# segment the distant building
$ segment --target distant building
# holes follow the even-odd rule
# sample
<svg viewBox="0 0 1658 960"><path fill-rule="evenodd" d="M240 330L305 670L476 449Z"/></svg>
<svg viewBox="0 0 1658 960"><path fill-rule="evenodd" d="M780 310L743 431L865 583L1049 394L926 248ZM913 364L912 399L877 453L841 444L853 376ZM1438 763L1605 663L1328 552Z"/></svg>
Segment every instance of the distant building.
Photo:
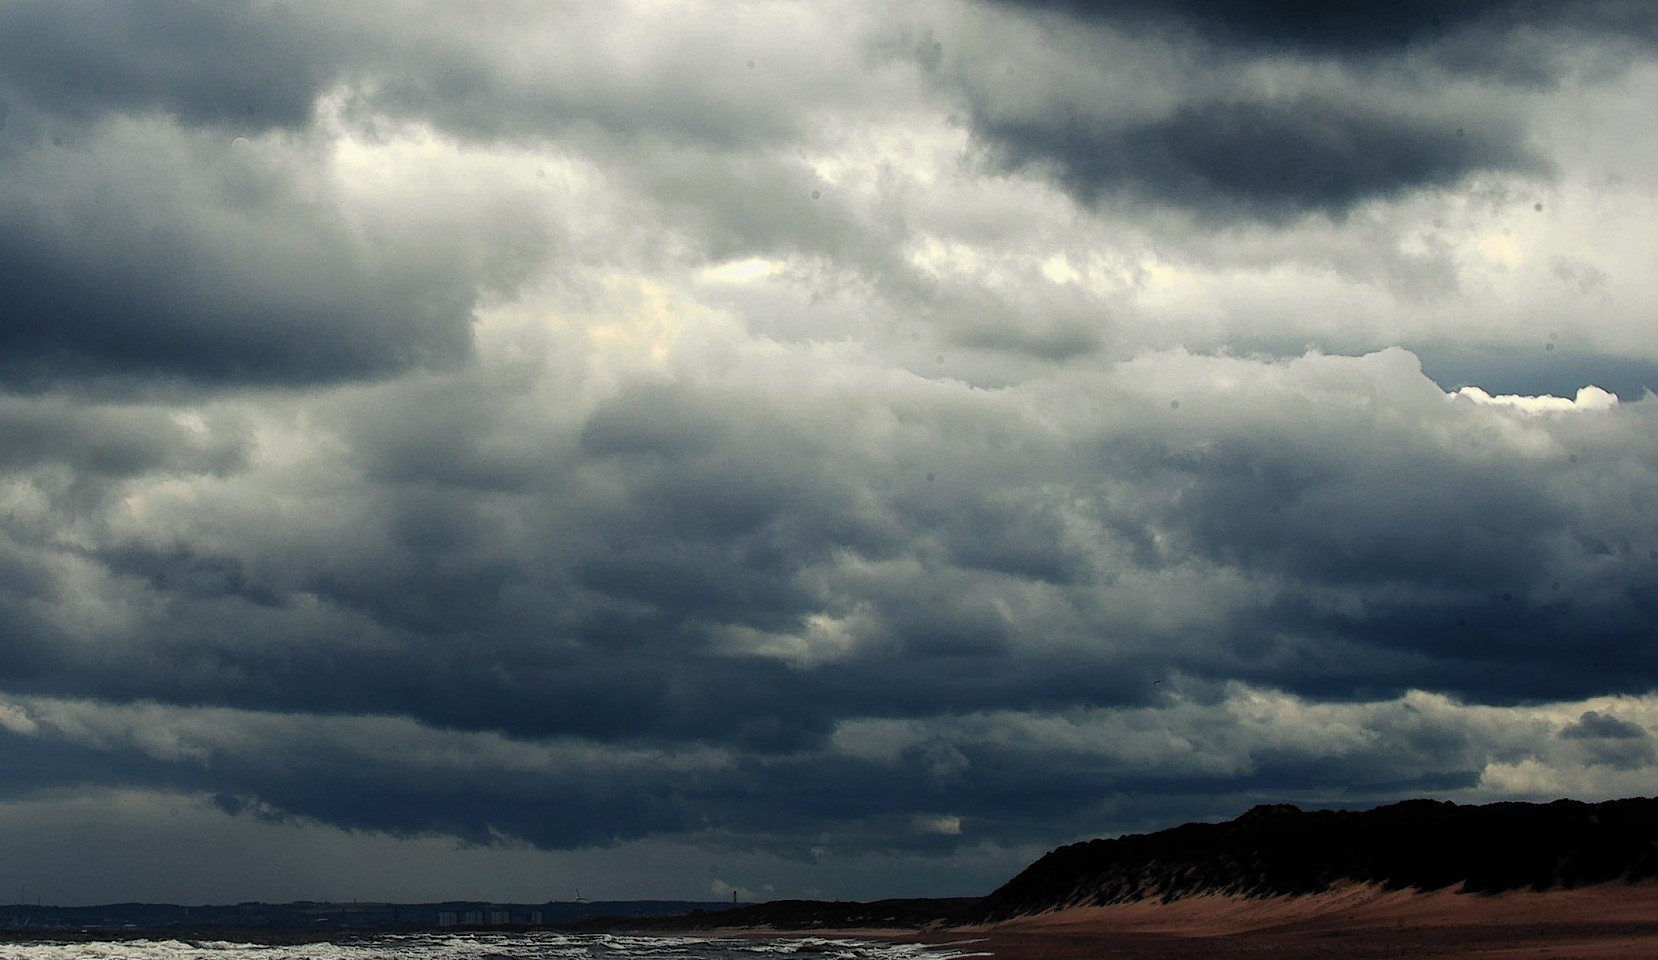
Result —
<svg viewBox="0 0 1658 960"><path fill-rule="evenodd" d="M455 911L440 911L438 914L438 927L449 927L456 926L459 922L459 914Z"/></svg>
<svg viewBox="0 0 1658 960"><path fill-rule="evenodd" d="M484 916L483 910L469 910L464 912L463 921L465 925L473 926L482 925Z"/></svg>

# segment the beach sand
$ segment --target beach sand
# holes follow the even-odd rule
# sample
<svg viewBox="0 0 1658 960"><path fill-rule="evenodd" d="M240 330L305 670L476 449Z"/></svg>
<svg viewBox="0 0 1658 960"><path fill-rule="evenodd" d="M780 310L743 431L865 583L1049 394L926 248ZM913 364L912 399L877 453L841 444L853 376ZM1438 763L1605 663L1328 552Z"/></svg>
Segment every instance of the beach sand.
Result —
<svg viewBox="0 0 1658 960"><path fill-rule="evenodd" d="M1169 904L1149 903L1065 910L984 927L932 932L916 938L931 943L972 941L961 948L992 955L999 960L1100 960L1104 958L1267 958L1283 960L1322 958L1439 958L1599 960L1658 959L1658 886L1613 884L1570 891L1509 893L1493 896L1452 892L1388 892L1375 887L1355 886L1319 895L1252 900L1212 896L1196 897Z"/></svg>

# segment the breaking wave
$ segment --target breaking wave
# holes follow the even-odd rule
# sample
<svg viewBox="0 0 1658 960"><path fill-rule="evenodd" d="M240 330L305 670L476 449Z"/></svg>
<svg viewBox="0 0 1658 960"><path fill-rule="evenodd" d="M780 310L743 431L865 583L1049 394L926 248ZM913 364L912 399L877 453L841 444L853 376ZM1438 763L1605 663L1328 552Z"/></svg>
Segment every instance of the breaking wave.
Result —
<svg viewBox="0 0 1658 960"><path fill-rule="evenodd" d="M942 960L981 955L968 944L931 945L886 943L872 940L806 937L740 939L611 935L571 935L548 932L521 933L392 934L303 943L259 943L213 940L54 940L45 938L0 945L0 960L759 960L795 956L817 960Z"/></svg>

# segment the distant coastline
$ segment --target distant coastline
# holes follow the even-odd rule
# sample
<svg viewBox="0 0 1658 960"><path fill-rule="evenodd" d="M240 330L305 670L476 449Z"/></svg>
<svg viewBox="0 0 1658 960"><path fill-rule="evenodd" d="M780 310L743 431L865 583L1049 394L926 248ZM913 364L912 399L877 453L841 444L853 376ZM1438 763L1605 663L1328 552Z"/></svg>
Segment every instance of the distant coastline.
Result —
<svg viewBox="0 0 1658 960"><path fill-rule="evenodd" d="M436 929L548 929L574 926L599 918L610 924L647 921L658 916L684 916L696 911L733 907L729 902L677 900L557 901L535 903L459 900L406 903L300 901L285 903L246 902L226 905L184 905L129 902L91 906L64 906L29 904L0 905L0 936L50 934L79 939L102 939L170 934L182 939L205 937L228 939L233 933L248 940L281 942L327 940L346 935Z"/></svg>
<svg viewBox="0 0 1658 960"><path fill-rule="evenodd" d="M820 932L905 939L937 944L974 941L974 949L1002 960L1093 960L1104 955L1133 958L1273 956L1279 960L1349 957L1409 956L1495 960L1552 954L1587 960L1628 960L1658 956L1658 800L1639 798L1591 804L1574 801L1465 805L1417 799L1364 811L1304 811L1289 805L1258 806L1232 821L1184 825L1159 832L1069 845L1047 854L986 898L975 901L892 901L877 905L778 903L688 918L687 927L711 932L722 920L750 933ZM663 918L646 927L660 930L675 921Z"/></svg>
<svg viewBox="0 0 1658 960"><path fill-rule="evenodd" d="M8 939L99 940L162 936L280 942L338 940L415 930L551 930L574 934L616 932L732 937L813 935L943 944L972 941L1002 960L1079 960L1101 954L1151 958L1190 954L1198 940L1204 957L1254 956L1267 949L1282 960L1326 956L1338 944L1344 955L1520 957L1516 950L1557 949L1578 958L1658 956L1658 799L1637 798L1604 802L1500 803L1477 806L1415 800L1363 811L1303 810L1287 805L1260 806L1224 823L1192 823L1153 833L1089 841L1057 848L983 898L914 898L865 902L782 900L756 904L683 901L617 901L529 904L448 901L416 904L302 903L207 906L119 904L94 907L0 906Z"/></svg>

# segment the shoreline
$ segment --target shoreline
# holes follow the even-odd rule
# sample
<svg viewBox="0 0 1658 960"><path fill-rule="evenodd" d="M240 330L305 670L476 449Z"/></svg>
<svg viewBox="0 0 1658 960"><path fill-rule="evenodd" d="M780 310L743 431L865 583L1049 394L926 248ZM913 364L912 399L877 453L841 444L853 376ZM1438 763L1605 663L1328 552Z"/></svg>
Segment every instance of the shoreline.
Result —
<svg viewBox="0 0 1658 960"><path fill-rule="evenodd" d="M1373 886L1350 886L1319 894L1252 899L1210 895L1174 901L1073 908L984 925L922 929L864 928L779 930L752 927L677 931L671 934L719 939L780 938L850 939L963 947L962 953L1004 960L1098 960L1102 957L1146 960L1256 958L1266 955L1278 960L1409 957L1455 960L1633 960L1658 956L1658 884L1605 884L1569 890L1509 892L1495 895L1442 891L1389 891Z"/></svg>

